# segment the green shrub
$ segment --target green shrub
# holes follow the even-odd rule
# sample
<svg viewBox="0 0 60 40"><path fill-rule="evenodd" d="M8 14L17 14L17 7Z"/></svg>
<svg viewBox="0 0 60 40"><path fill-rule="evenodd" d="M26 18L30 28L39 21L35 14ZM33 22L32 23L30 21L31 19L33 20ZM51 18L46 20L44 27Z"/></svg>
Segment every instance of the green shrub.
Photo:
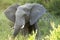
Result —
<svg viewBox="0 0 60 40"><path fill-rule="evenodd" d="M60 26L59 24L57 28L56 29L54 22L51 22L51 27L52 25L53 30L50 31L50 35L48 35L43 39L48 40L60 40L60 35L59 37L60 33Z"/></svg>

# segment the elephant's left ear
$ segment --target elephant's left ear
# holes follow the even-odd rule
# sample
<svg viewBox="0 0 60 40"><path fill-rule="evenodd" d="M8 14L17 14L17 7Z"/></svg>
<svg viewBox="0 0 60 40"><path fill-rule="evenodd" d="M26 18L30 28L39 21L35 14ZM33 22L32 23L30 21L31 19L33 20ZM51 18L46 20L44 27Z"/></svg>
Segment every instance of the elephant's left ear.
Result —
<svg viewBox="0 0 60 40"><path fill-rule="evenodd" d="M33 6L31 11L30 18L30 25L32 25L39 20L39 19L42 15L46 13L46 9L41 5L39 4L37 4Z"/></svg>

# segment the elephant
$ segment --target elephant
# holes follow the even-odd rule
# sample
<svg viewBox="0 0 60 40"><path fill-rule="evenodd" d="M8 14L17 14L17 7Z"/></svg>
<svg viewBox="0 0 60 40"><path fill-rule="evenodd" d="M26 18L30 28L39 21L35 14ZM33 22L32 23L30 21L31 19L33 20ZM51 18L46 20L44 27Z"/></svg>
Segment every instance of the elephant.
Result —
<svg viewBox="0 0 60 40"><path fill-rule="evenodd" d="M20 31L20 30L24 29L25 30L23 31L28 30L28 34L32 34L31 33L33 29L35 33L37 29L37 33L38 31L38 24L37 23L41 17L42 16L46 13L46 8L44 8L44 6L40 4L36 3L27 3L23 5L15 4L14 4L8 7L4 12L4 13L8 19L14 23L14 29L13 36L16 37L17 35Z"/></svg>

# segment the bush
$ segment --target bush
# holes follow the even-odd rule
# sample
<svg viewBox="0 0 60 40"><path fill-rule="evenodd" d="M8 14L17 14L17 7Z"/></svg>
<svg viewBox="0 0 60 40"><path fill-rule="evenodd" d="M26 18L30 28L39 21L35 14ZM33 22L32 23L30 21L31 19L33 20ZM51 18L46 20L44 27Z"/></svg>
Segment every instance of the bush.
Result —
<svg viewBox="0 0 60 40"><path fill-rule="evenodd" d="M50 35L48 35L43 39L48 40L60 40L60 35L59 37L60 33L60 26L59 24L57 28L56 29L54 22L51 22L51 27L52 25L53 30L50 31Z"/></svg>

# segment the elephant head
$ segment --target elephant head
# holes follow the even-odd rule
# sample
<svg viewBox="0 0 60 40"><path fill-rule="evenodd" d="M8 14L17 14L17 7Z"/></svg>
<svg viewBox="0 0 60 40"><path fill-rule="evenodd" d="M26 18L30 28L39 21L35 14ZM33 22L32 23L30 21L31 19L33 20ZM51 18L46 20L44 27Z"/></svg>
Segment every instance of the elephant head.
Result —
<svg viewBox="0 0 60 40"><path fill-rule="evenodd" d="M24 28L27 22L28 24L28 21L30 25L34 25L36 22L37 24L37 22L42 15L46 13L46 9L40 4L34 3L31 4L30 2L29 4L25 4L20 6L17 4L11 6L7 8L4 12L8 19L10 19L13 23L14 21L14 31L13 35L16 36L18 34L19 30Z"/></svg>

